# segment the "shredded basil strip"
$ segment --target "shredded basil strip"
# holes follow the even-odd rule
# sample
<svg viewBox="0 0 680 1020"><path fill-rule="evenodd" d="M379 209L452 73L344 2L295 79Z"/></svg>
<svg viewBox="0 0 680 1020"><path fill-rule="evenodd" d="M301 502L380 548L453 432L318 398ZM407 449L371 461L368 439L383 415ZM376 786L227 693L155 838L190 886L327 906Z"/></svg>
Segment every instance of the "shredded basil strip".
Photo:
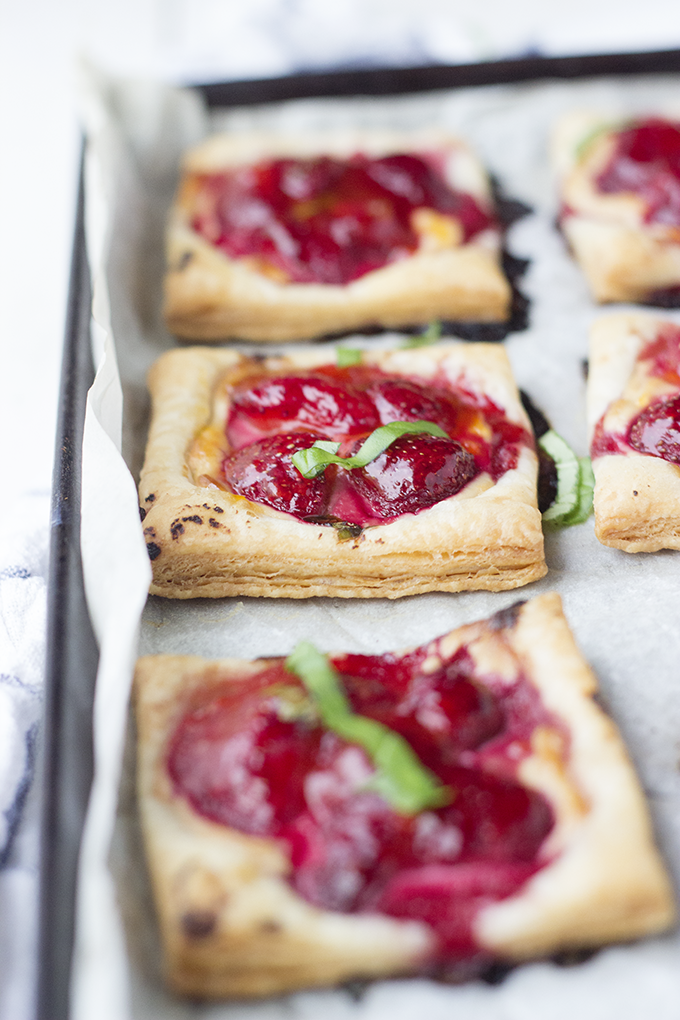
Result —
<svg viewBox="0 0 680 1020"><path fill-rule="evenodd" d="M454 794L450 787L442 786L436 776L425 767L404 738L378 721L354 713L342 688L340 677L327 658L309 642L300 642L286 661L286 668L299 677L315 703L321 720L325 726L349 742L360 745L367 751L377 770L369 786L401 813L407 815L414 815L428 808L439 807L452 802Z"/></svg>
<svg viewBox="0 0 680 1020"><path fill-rule="evenodd" d="M426 433L437 437L448 438L447 433L435 423L424 421L414 422L393 422L376 428L367 438L354 456L345 459L336 455L341 443L318 439L310 448L298 451L291 455L292 462L304 477L310 479L322 473L329 464L337 464L349 470L364 467L382 453L396 440L406 434Z"/></svg>
<svg viewBox="0 0 680 1020"><path fill-rule="evenodd" d="M543 521L554 526L569 526L585 521L590 514L592 507L593 482L592 469L589 458L578 458L566 441L551 429L539 438L538 442L541 447L554 461L557 473L557 493L554 501L543 515Z"/></svg>
<svg viewBox="0 0 680 1020"><path fill-rule="evenodd" d="M591 514L593 506L594 478L591 460L589 457L578 458L580 471L577 504L575 508L562 523L569 526L585 522Z"/></svg>
<svg viewBox="0 0 680 1020"><path fill-rule="evenodd" d="M341 368L356 365L361 363L363 354L362 349L338 346L336 349L336 365Z"/></svg>
<svg viewBox="0 0 680 1020"><path fill-rule="evenodd" d="M406 349L415 348L432 345L440 339L442 334L442 326L439 321L433 320L427 327L423 333L414 335L408 338L402 346Z"/></svg>

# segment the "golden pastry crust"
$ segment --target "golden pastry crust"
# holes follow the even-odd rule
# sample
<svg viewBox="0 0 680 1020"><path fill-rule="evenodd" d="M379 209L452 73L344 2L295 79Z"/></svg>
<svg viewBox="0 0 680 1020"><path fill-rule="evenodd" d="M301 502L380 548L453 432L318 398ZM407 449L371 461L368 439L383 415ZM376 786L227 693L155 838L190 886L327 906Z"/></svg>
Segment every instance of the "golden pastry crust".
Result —
<svg viewBox="0 0 680 1020"><path fill-rule="evenodd" d="M485 210L493 209L489 187L483 168L463 141L434 130L410 133L352 131L302 136L256 134L215 136L187 154L183 168L184 177L171 212L167 234L167 267L164 313L169 330L186 340L217 341L232 338L255 341L282 341L304 339L376 326L395 328L441 319L493 322L504 321L510 316L511 289L500 268L500 231L490 228L462 244L458 220L423 210L416 228L422 239L419 249L409 257L373 271L345 285L280 282L244 259L232 259L192 230L195 174L209 173L270 158L305 158L322 154L345 159L359 151L373 158L399 152L438 152L445 155L447 179L451 185L472 195Z"/></svg>
<svg viewBox="0 0 680 1020"><path fill-rule="evenodd" d="M662 549L680 549L680 467L665 460L629 449L626 453L609 454L593 458L593 468L596 482L594 494L595 534L603 544L629 552L653 552ZM603 318L594 323L591 331L588 388L588 417L591 436L600 419L606 432L625 435L632 420L655 399L678 392L678 387L651 373L649 362L637 359L641 351L669 321L647 314L620 314Z"/></svg>
<svg viewBox="0 0 680 1020"><path fill-rule="evenodd" d="M553 161L561 178L560 191L562 202L571 211L561 220L561 227L577 260L583 269L593 296L600 303L623 301L644 302L656 292L680 285L680 228L644 222L645 205L643 199L632 193L602 193L595 185L596 178L605 167L614 148L616 131L620 126L601 113L577 111L566 116L558 123L553 139Z"/></svg>
<svg viewBox="0 0 680 1020"><path fill-rule="evenodd" d="M144 529L153 568L152 593L174 598L215 597L242 595L301 598L319 595L392 598L429 591L502 590L528 583L545 575L541 521L536 502L537 458L532 448L522 446L517 468L506 472L495 485L487 474L481 474L457 494L417 514L405 514L389 524L366 528L357 539L344 540L334 528L310 524L227 491L202 474L203 457L191 455L197 434L213 423L216 436L222 435L228 407L220 382L227 370L256 371L271 368L282 374L334 361L334 352L315 350L257 362L225 349L198 348L168 352L154 365L148 377L154 409L140 485L140 505L145 509ZM505 350L496 345L452 343L416 350L364 352L363 361L390 373L429 378L442 376L474 393L487 395L512 421L531 429L516 390Z"/></svg>
<svg viewBox="0 0 680 1020"><path fill-rule="evenodd" d="M301 899L285 881L290 865L279 843L246 835L199 817L173 790L165 765L168 741L195 692L262 669L267 662L244 663L233 659L211 662L194 657L149 656L137 665L138 779L140 813L164 947L167 979L176 991L198 996L257 996L357 978L388 976L417 971L434 945L426 924L376 915L341 914L316 908ZM555 594L548 594L457 630L433 645L428 665L434 670L465 644L482 674L490 670L510 686L520 674L536 686L544 705L561 729L544 724L535 730L531 755L520 764L519 779L548 798L557 822L540 853L546 864L514 896L481 909L474 929L478 943L496 956L510 961L659 932L673 923L674 907L670 884L654 846L645 801L616 728L592 700L597 681L577 649Z"/></svg>

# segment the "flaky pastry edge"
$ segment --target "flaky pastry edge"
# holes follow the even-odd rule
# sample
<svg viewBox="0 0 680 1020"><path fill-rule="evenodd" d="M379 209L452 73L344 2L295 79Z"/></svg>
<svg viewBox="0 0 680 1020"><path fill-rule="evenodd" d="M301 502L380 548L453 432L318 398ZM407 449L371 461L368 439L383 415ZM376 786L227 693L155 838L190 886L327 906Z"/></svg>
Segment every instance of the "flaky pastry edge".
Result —
<svg viewBox="0 0 680 1020"><path fill-rule="evenodd" d="M644 223L644 201L633 194L603 194L593 185L597 176L605 166L613 147L615 133L621 126L622 118L595 111L572 111L558 121L552 139L552 161L560 179L561 200L572 211L561 220L561 228L586 277L593 297L600 303L627 301L642 302L649 300L654 292L680 285L680 229ZM586 145L585 152L579 152L581 145Z"/></svg>
<svg viewBox="0 0 680 1020"><path fill-rule="evenodd" d="M186 461L189 447L202 428L210 422L215 389L225 370L250 359L228 349L196 348L168 352L151 368L152 419L139 489L144 531L153 569L151 593L173 598L216 597L239 595L304 598L317 595L394 598L428 591L503 590L534 581L546 574L541 519L536 500L537 457L533 449L523 445L517 466L493 484L488 475L480 475L457 494L417 514L405 514L389 524L366 528L358 538L342 541L334 528L306 523L213 485L195 484ZM440 371L475 394L485 394L515 422L531 430L520 402L505 351L496 345L452 343L422 349L364 352L363 362L393 373L429 378ZM335 360L333 351L316 349L252 363L254 370L272 364L282 371L309 368Z"/></svg>
<svg viewBox="0 0 680 1020"><path fill-rule="evenodd" d="M164 950L167 980L177 992L203 997L266 995L347 980L418 972L434 946L428 925L376 915L342 914L315 908L299 897L285 880L290 865L277 841L248 836L200 817L173 790L165 766L166 746L194 690L264 667L266 660L249 664L236 659L211 662L196 657L148 656L138 661L135 684L138 731L138 786L139 808ZM461 645L467 645L482 675L488 671L512 685L519 671L533 684L560 729L540 725L533 736L531 755L520 764L519 780L548 797L557 822L540 853L546 863L514 896L481 909L474 930L481 948L509 962L656 933L671 925L676 914L670 882L654 844L646 803L617 729L595 702L596 680L576 646L555 592L509 608L488 620L464 626L433 643L432 668L452 657Z"/></svg>
<svg viewBox="0 0 680 1020"><path fill-rule="evenodd" d="M205 342L236 338L259 342L300 340L369 327L401 328L437 319L495 322L505 321L510 314L511 289L500 267L500 233L489 230L465 243L430 252L421 249L406 258L369 273L345 285L279 283L241 261L229 257L192 230L186 192L181 184L171 210L166 237L165 318L169 330L186 340ZM302 158L322 154L346 158L359 150L374 158L396 152L439 151L449 155L447 167L450 183L472 194L487 209L493 205L485 169L464 141L438 130L425 130L411 133L384 131L337 131L305 135L256 133L212 136L184 157L184 174L214 171L267 158L290 157Z"/></svg>
<svg viewBox="0 0 680 1020"><path fill-rule="evenodd" d="M596 481L594 495L595 533L601 543L630 553L658 551L662 549L680 549L680 468L665 460L629 449L625 454L609 454L593 459L593 468ZM625 434L631 421L654 399L677 392L677 388L645 372L637 358L644 344L654 339L660 328L673 323L656 315L641 313L621 313L600 318L591 326L587 404L590 435L603 414L605 430Z"/></svg>

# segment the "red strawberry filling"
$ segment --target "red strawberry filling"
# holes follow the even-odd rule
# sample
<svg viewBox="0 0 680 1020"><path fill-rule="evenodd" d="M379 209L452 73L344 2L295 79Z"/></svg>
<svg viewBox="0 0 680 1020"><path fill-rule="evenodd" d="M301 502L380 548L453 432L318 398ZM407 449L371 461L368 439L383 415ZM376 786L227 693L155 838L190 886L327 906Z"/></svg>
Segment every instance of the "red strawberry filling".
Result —
<svg viewBox="0 0 680 1020"><path fill-rule="evenodd" d="M292 462L291 455L299 450L310 447L317 437L308 431L298 433L274 435L263 439L226 459L224 463L224 474L233 491L248 498L302 518L322 514L327 500L326 484L323 478L309 479L303 478Z"/></svg>
<svg viewBox="0 0 680 1020"><path fill-rule="evenodd" d="M633 124L617 134L615 149L608 164L597 179L597 187L604 193L632 192L641 197L646 204L645 222L680 227L680 125L658 118L650 118Z"/></svg>
<svg viewBox="0 0 680 1020"><path fill-rule="evenodd" d="M333 659L354 711L382 722L408 739L421 761L455 792L450 805L405 817L368 786L375 769L366 752L320 726L299 680L278 659L254 677L197 692L170 740L167 765L175 790L202 816L246 833L280 840L291 858L290 882L300 895L318 907L346 912L375 912L427 922L436 934L435 962L479 956L473 928L480 907L515 894L546 861L539 852L555 821L544 797L518 783L518 766L530 751L531 736L538 725L556 726L543 708L534 688L521 676L510 685L493 676L476 677L471 655L462 647L452 661L433 674L423 673L424 648L405 657L349 655Z"/></svg>
<svg viewBox="0 0 680 1020"><path fill-rule="evenodd" d="M222 475L233 492L303 519L340 520L359 527L390 522L405 513L417 513L461 491L479 472L488 472L494 481L516 466L521 444L531 441L525 429L507 420L503 412L491 403L437 382L388 376L376 368L323 366L315 371L288 376L263 375L239 384L232 392L226 434L232 452L223 460ZM311 481L304 478L289 458L296 450L311 447L317 439L341 442L340 456L346 457L355 453L375 427L397 421L413 422L420 420L433 422L447 433L447 438L423 434L402 436L365 467L353 470L332 466Z"/></svg>
<svg viewBox="0 0 680 1020"><path fill-rule="evenodd" d="M680 394L663 396L653 401L638 415L631 422L625 435L606 431L603 424L604 415L596 425L591 446L591 458L611 454L624 454L630 449L680 465ZM647 363L648 374L680 388L680 328L670 323L662 328L654 339L646 344L636 360Z"/></svg>
<svg viewBox="0 0 680 1020"><path fill-rule="evenodd" d="M375 160L359 154L345 161L325 156L305 160L279 159L215 174L197 175L193 229L232 258L252 257L279 272L287 282L345 284L412 253L419 246L419 236L412 224L412 212L423 207L458 219L465 241L496 223L470 195L453 190L446 182L437 156L394 155Z"/></svg>
<svg viewBox="0 0 680 1020"><path fill-rule="evenodd" d="M680 465L680 395L653 402L633 420L628 431L628 443L634 449L642 453L661 458L675 464Z"/></svg>
<svg viewBox="0 0 680 1020"><path fill-rule="evenodd" d="M364 468L353 472L352 481L355 490L361 494L373 517L383 520L406 513L414 513L457 493L478 474L474 457L455 441L425 434L402 436Z"/></svg>

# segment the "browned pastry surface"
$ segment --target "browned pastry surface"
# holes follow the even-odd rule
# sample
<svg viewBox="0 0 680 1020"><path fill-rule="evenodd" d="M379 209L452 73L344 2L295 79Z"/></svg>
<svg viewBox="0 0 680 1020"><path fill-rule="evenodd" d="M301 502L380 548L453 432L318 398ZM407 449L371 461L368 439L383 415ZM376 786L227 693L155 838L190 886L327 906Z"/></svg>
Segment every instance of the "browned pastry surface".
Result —
<svg viewBox="0 0 680 1020"><path fill-rule="evenodd" d="M625 454L612 454L594 458L593 467L596 481L594 503L596 535L603 544L629 552L653 552L662 549L680 549L680 467L666 460L629 449ZM595 322L591 331L588 387L588 415L591 434L600 418L607 432L625 434L632 420L653 400L677 392L677 387L650 373L648 363L637 359L644 345L655 337L658 331L667 321L645 313L632 314L625 313L604 317Z"/></svg>
<svg viewBox="0 0 680 1020"><path fill-rule="evenodd" d="M405 514L390 523L365 529L357 539L343 540L334 528L306 523L227 491L204 473L204 457L191 452L199 432L214 424L218 447L229 407L221 382L226 372L271 367L281 374L326 363L335 356L321 349L255 363L232 351L206 348L170 351L157 362L148 376L154 409L140 485L140 506L146 511L144 529L153 568L152 593L177 598L246 595L301 598L319 595L392 598L429 591L502 590L525 584L544 576L543 538L536 498L536 454L523 446L516 469L509 470L494 484L488 474L481 474L458 493L417 514ZM452 343L415 350L365 352L364 362L390 373L427 379L439 374L477 394L486 394L511 420L529 428L504 350L496 345Z"/></svg>
<svg viewBox="0 0 680 1020"><path fill-rule="evenodd" d="M553 159L560 177L560 193L562 202L571 212L562 219L562 229L577 260L583 269L593 296L598 302L645 301L655 292L680 285L680 238L677 228L656 223L650 225L644 221L645 206L642 198L631 193L603 193L596 186L596 179L609 160L615 143L615 133L619 125L600 112L577 111L566 116L558 123L553 140Z"/></svg>
<svg viewBox="0 0 680 1020"><path fill-rule="evenodd" d="M167 979L176 991L200 997L265 995L356 978L389 976L416 971L432 947L432 933L424 923L368 914L343 914L316 908L299 897L286 880L290 865L279 843L241 833L198 816L174 791L165 766L168 742L194 693L265 668L267 662L217 661L178 656L149 656L139 661L136 678L139 807L164 948ZM517 960L659 932L673 923L674 907L670 884L654 845L644 799L616 727L593 700L597 682L575 645L556 594L548 594L486 620L460 628L432 646L433 670L466 645L481 675L492 673L511 686L520 673L538 690L542 703L560 729L541 723L534 732L531 754L519 766L519 781L545 795L557 821L540 852L545 865L512 897L480 909L474 930L478 944L503 960Z"/></svg>
<svg viewBox="0 0 680 1020"><path fill-rule="evenodd" d="M193 174L210 173L271 158L324 155L347 158L359 151L373 158L399 152L437 151L446 157L446 174L449 185L472 195L485 210L493 208L488 180L480 163L463 141L435 130L410 133L350 131L299 137L261 134L214 136L186 155L183 168L184 177L171 212L167 234L167 267L164 314L169 329L186 340L209 341L233 338L256 341L297 340L377 326L396 328L440 319L496 322L508 319L512 290L500 269L500 236L498 230L486 230L464 243L453 219L450 229L442 229L442 216L420 219L421 246L410 256L378 269L344 285L280 282L247 259L232 259L193 230Z"/></svg>

